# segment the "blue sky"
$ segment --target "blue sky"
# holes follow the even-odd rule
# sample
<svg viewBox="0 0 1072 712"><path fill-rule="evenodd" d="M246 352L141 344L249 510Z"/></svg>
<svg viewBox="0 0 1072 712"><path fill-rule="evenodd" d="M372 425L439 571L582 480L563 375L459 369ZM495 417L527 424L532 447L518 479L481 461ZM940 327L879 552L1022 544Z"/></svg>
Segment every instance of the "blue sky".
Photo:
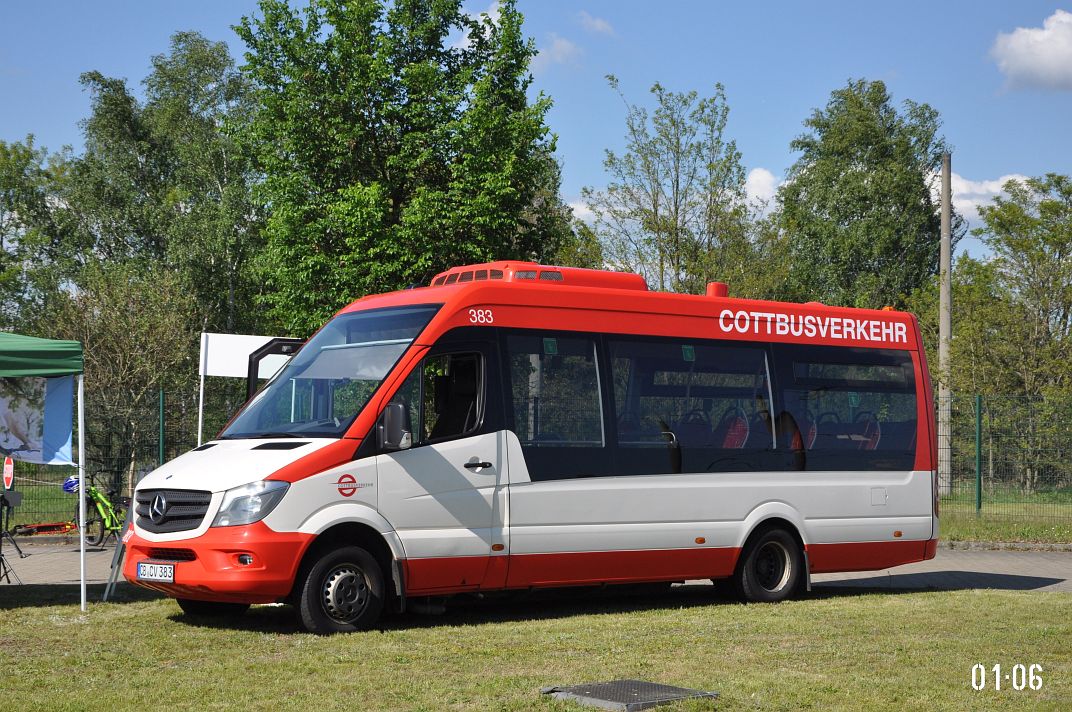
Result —
<svg viewBox="0 0 1072 712"><path fill-rule="evenodd" d="M534 63L535 87L555 100L548 122L558 136L565 199L577 203L582 186L603 186L602 152L622 146L624 107L603 76L617 74L630 101L648 103L648 87L657 80L670 89L709 92L716 82L724 83L731 110L728 131L742 152L753 194L769 195L794 160L788 144L802 129L802 121L850 78L882 79L897 101L907 98L931 104L943 116L945 137L953 144L954 189L959 209L971 219L978 205L993 198L1003 177L1072 172L1072 13L1072 5L1024 0L1009 2L765 2L668 1L664 2L520 0L527 30L541 52ZM39 144L55 150L65 144L82 145L78 122L88 114L88 99L77 83L79 73L93 69L138 84L148 71L150 55L166 51L171 33L191 29L228 42L237 57L244 48L229 26L257 9L254 1L185 0L179 3L100 0L90 3L38 0L7 4L0 13L0 139L12 141L34 132ZM490 0L466 3L471 12L494 10Z"/></svg>

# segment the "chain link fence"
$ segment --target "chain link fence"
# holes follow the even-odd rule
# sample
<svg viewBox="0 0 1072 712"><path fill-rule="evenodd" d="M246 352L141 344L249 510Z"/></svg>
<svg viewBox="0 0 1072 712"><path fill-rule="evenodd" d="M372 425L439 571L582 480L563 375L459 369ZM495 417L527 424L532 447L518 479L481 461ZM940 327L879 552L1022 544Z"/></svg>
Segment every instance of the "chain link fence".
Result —
<svg viewBox="0 0 1072 712"><path fill-rule="evenodd" d="M940 438L939 447L948 449L951 471L939 473L942 515L975 515L980 517L1018 519L1060 524L1072 522L1072 399L1050 399L979 395L975 396L954 396L951 400L951 431L947 442Z"/></svg>

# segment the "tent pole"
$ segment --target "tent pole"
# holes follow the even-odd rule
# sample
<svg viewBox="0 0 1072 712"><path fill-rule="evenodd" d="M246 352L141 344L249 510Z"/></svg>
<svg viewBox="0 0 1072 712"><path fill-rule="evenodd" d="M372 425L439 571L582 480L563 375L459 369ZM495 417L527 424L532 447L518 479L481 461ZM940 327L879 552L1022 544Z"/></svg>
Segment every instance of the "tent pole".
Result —
<svg viewBox="0 0 1072 712"><path fill-rule="evenodd" d="M201 348L199 368L200 381L199 394L198 421L197 444L199 447L202 443L203 419L203 408L205 377L207 358L206 352L208 343L207 334L203 332L201 335Z"/></svg>
<svg viewBox="0 0 1072 712"><path fill-rule="evenodd" d="M85 495L87 488L85 473L84 406L84 385L83 374L79 373L78 378L78 445L79 455L78 459L79 479L79 528L81 610L86 612L87 606L85 532L86 508Z"/></svg>

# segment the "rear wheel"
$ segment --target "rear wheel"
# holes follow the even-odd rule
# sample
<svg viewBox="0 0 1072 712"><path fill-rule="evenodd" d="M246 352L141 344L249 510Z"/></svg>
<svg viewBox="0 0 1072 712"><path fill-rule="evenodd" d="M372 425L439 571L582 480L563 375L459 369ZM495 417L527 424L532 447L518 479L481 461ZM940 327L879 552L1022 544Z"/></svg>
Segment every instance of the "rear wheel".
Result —
<svg viewBox="0 0 1072 712"><path fill-rule="evenodd" d="M106 531L103 520L95 505L87 501L85 516L84 534L87 545L95 547L102 544L106 535ZM75 517L75 522L78 523L78 512L76 508Z"/></svg>
<svg viewBox="0 0 1072 712"><path fill-rule="evenodd" d="M251 605L239 603L205 601L179 598L175 600L186 615L204 617L236 617L245 613Z"/></svg>
<svg viewBox="0 0 1072 712"><path fill-rule="evenodd" d="M298 608L301 622L308 631L319 634L360 631L369 629L377 623L384 607L385 589L382 569L373 556L360 547L348 546L326 552L309 570L300 590Z"/></svg>
<svg viewBox="0 0 1072 712"><path fill-rule="evenodd" d="M803 572L803 557L796 539L784 529L774 528L757 534L746 546L735 576L735 582L738 594L742 600L756 602L775 602L785 600L796 590Z"/></svg>

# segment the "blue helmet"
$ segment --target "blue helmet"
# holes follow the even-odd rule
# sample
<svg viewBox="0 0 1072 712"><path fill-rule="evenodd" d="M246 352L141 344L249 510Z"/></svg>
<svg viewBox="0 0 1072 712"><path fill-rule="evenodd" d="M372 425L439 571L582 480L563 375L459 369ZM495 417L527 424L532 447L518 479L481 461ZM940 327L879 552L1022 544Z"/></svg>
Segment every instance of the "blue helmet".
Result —
<svg viewBox="0 0 1072 712"><path fill-rule="evenodd" d="M78 475L70 475L64 482L62 486L63 490L68 493L77 493L80 486L80 480Z"/></svg>

